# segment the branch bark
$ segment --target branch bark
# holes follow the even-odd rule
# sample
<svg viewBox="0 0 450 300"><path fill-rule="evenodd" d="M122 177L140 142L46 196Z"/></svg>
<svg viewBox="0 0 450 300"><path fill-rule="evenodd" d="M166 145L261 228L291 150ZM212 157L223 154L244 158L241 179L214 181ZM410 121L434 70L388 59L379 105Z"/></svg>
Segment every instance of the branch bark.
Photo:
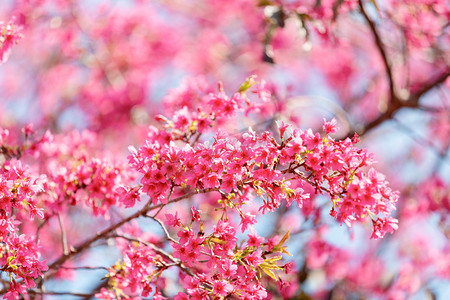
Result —
<svg viewBox="0 0 450 300"><path fill-rule="evenodd" d="M69 254L64 254L61 256L51 264L49 265L49 269L46 274L46 279L54 275L50 272L54 271L65 262L73 257L78 254L89 248L92 244L101 239L106 238L113 232L120 227L134 219L144 216L149 212L153 210L161 207L170 203L174 203L190 197L197 194L206 193L219 190L216 188L211 188L209 189L197 190L174 199L167 202L167 204L162 204L151 206L149 202L145 207L135 213L115 224L97 233L97 234L78 246L70 250Z"/></svg>
<svg viewBox="0 0 450 300"><path fill-rule="evenodd" d="M359 7L364 18L368 24L375 41L375 43L382 59L387 77L388 81L389 89L389 97L390 103L398 101L395 91L395 86L394 79L390 63L384 46L375 24L370 18L367 13L362 2L362 0L358 0Z"/></svg>
<svg viewBox="0 0 450 300"><path fill-rule="evenodd" d="M374 38L376 46L381 57L382 58L389 85L389 100L387 110L375 119L363 125L360 129L356 130L354 129L349 132L346 137L352 137L356 131L360 136L377 127L386 121L392 119L401 108L420 108L419 103L421 97L437 86L445 82L450 75L450 67L446 66L438 75L427 82L422 84L420 88L412 91L407 99L399 99L395 91L395 82L393 77L392 68L389 62L389 59L379 33L374 22L369 17L364 7L362 0L358 0L360 10L370 29Z"/></svg>

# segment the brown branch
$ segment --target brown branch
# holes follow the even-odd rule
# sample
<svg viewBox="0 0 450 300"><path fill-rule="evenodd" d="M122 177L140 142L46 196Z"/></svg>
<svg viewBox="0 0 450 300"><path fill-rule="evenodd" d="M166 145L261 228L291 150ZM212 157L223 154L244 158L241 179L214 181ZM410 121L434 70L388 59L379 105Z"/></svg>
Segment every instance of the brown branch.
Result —
<svg viewBox="0 0 450 300"><path fill-rule="evenodd" d="M151 219L152 219L158 223L160 223L159 224L163 230L166 236L167 240L171 241L171 242L179 244L178 243L178 241L171 237L167 229L164 225L162 221L155 217L148 216L145 216Z"/></svg>
<svg viewBox="0 0 450 300"><path fill-rule="evenodd" d="M449 68L425 84L418 90L410 95L406 101L399 101L391 102L388 107L387 111L380 115L375 119L364 125L361 130L355 130L360 136L371 130L375 128L386 121L392 119L398 111L402 108L413 108L420 109L421 107L419 104L421 97L434 88L441 84L445 82L450 75L450 68ZM351 137L354 135L353 130L348 133L346 137Z"/></svg>
<svg viewBox="0 0 450 300"><path fill-rule="evenodd" d="M404 107L411 108L419 108L419 104L420 98L435 87L444 82L450 76L450 68L447 67L445 70L436 77L432 79L428 82L423 84L421 88L413 91L407 99L402 100L398 98L395 92L395 84L390 63L389 62L387 54L379 33L374 22L369 17L364 7L362 0L358 0L359 5L362 15L368 24L373 36L379 53L382 59L387 76L389 87L389 102L387 110L375 119L363 125L361 129L357 130L351 130L346 137L351 137L354 135L353 131L356 131L360 136L373 129L388 120L392 119L399 110Z"/></svg>
<svg viewBox="0 0 450 300"><path fill-rule="evenodd" d="M397 96L395 92L395 84L390 63L379 33L374 22L369 17L364 7L362 0L358 0L359 5L362 15L368 24L373 36L379 53L382 59L387 76L389 87L389 102L387 110L372 121L366 124L359 130L356 132L361 136L372 129L377 127L384 122L393 118L397 111L404 107L413 108L418 108L420 98L432 89L445 81L450 76L450 69L448 68L435 78L426 83L419 89L411 94L405 101L401 101ZM354 136L351 130L346 137Z"/></svg>
<svg viewBox="0 0 450 300"><path fill-rule="evenodd" d="M45 291L38 289L34 290L28 290L27 293L37 295L67 295L79 297L93 296L93 295L85 293L67 292L59 292L49 291Z"/></svg>
<svg viewBox="0 0 450 300"><path fill-rule="evenodd" d="M398 101L395 92L395 86L391 66L388 60L388 57L383 44L379 33L374 23L370 18L367 13L362 2L362 0L358 0L359 6L362 14L364 18L368 24L374 38L379 53L380 53L384 66L387 76L389 88L390 99L390 103Z"/></svg>
<svg viewBox="0 0 450 300"><path fill-rule="evenodd" d="M76 267L69 267L62 266L58 267L61 269L74 270L108 270L108 268L99 266L99 267L84 266Z"/></svg>
<svg viewBox="0 0 450 300"><path fill-rule="evenodd" d="M189 269L185 266L183 264L181 260L172 256L172 255L160 248L151 243L145 241L138 238L129 236L125 234L120 234L122 235L115 235L111 237L113 237L127 239L125 240L131 241L138 242L144 245L152 248L155 252L164 256L174 263L174 265L178 266L182 271L191 276L195 276L195 274Z"/></svg>
<svg viewBox="0 0 450 300"><path fill-rule="evenodd" d="M66 255L69 253L69 249L67 239L66 230L65 232L63 221L60 213L58 213L58 221L60 226L61 236L61 241L63 250L63 254Z"/></svg>
<svg viewBox="0 0 450 300"><path fill-rule="evenodd" d="M168 197L167 198L167 199L169 203L172 196L175 186L173 182L173 180L171 186ZM161 206L159 210L154 214L153 218L156 218L159 213L161 212L164 207L165 206Z"/></svg>
<svg viewBox="0 0 450 300"><path fill-rule="evenodd" d="M73 257L78 254L89 248L92 244L101 239L107 238L114 231L132 220L146 215L148 212L161 207L170 203L174 203L190 197L197 194L206 193L219 190L216 188L208 188L210 189L197 190L174 199L167 202L167 204L162 204L151 206L149 202L145 207L126 218L115 224L99 232L94 236L78 246L70 250L70 252L61 256L49 265L49 270L47 271L46 278L52 277L51 271L55 272L56 269L65 262Z"/></svg>
<svg viewBox="0 0 450 300"><path fill-rule="evenodd" d="M39 236L40 238L40 232L45 225L48 224L49 220L55 215L53 214L47 217L39 224L37 228L36 233L35 243L38 244L39 240L40 242Z"/></svg>

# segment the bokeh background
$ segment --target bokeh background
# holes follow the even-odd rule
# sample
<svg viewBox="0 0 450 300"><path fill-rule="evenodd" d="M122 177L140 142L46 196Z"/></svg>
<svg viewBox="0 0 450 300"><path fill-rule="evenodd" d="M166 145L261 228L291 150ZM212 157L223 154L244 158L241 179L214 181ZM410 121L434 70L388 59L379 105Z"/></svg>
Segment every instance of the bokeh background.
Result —
<svg viewBox="0 0 450 300"><path fill-rule="evenodd" d="M140 146L143 142L149 125L157 125L156 114L170 114L175 106L217 89L217 82L222 81L227 93L232 94L248 76L255 74L259 80L264 80L274 96L260 120L242 117L234 129L276 130L275 120L283 120L301 128L320 131L324 119L337 118L340 129L335 138L340 139L358 132L361 138L360 145L375 153L378 169L386 175L393 188L402 192L397 211L401 229L380 241L370 240L370 224L346 228L327 216L331 205L319 196L313 209L322 216L317 218L293 208L276 215L263 216L256 227L260 234L270 237L290 227L293 232L289 245L299 272L299 285L304 293L295 298L331 295L330 299L398 298L425 299L446 299L450 293L450 187L450 136L449 25L450 7L446 1L308 1L204 0L194 1L172 0L139 1L3 0L0 7L0 19L6 23L14 16L16 25L21 26L23 37L14 48L7 62L0 65L0 127L17 129L30 122L41 135L47 130L60 135L77 135L104 156L126 158L128 145ZM97 285L104 271L68 270L76 281L50 281L49 289L89 291ZM106 221L89 218L89 213L79 210L66 223L73 242L81 241L91 226ZM106 245L100 246L84 259L83 265L113 264L119 255ZM148 233L161 234L157 225L141 223ZM112 215L128 214L126 210L117 209ZM51 250L43 249L49 258Z"/></svg>

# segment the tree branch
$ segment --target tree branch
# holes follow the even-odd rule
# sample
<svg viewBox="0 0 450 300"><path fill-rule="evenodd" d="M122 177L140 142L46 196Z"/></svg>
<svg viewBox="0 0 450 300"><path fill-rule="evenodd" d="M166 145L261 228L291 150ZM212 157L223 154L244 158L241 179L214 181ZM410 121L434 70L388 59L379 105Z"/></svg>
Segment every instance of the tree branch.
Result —
<svg viewBox="0 0 450 300"><path fill-rule="evenodd" d="M373 36L379 53L382 59L388 79L389 89L389 102L387 110L375 119L363 125L361 129L357 130L352 130L348 133L346 137L350 137L354 135L354 131L356 131L360 136L377 127L384 122L393 118L397 111L404 107L413 108L418 108L420 99L424 95L435 87L444 82L450 76L450 68L447 67L442 73L428 82L422 85L422 87L412 92L408 98L403 101L396 96L395 89L395 84L390 63L379 33L374 22L369 17L364 7L362 0L358 0L359 5L362 15L368 24Z"/></svg>
<svg viewBox="0 0 450 300"><path fill-rule="evenodd" d="M108 268L100 266L98 267L85 266L75 267L70 267L60 266L59 269L76 270L108 270Z"/></svg>
<svg viewBox="0 0 450 300"><path fill-rule="evenodd" d="M61 241L63 250L63 254L66 255L69 253L69 247L68 247L66 231L65 232L63 221L60 213L58 213L58 220L60 228L61 234Z"/></svg>
<svg viewBox="0 0 450 300"><path fill-rule="evenodd" d="M172 256L172 255L160 248L151 243L149 243L136 237L132 237L125 234L120 234L122 235L115 235L112 237L127 239L125 240L131 241L138 242L144 245L152 248L155 252L164 256L174 263L177 266L187 274L191 276L195 276L195 275L191 270L184 266L181 260Z"/></svg>
<svg viewBox="0 0 450 300"><path fill-rule="evenodd" d="M178 243L178 241L171 237L167 229L164 225L162 221L155 217L148 216L145 216L151 219L152 219L158 223L160 223L159 224L163 230L166 236L167 240L171 241L171 242L179 244Z"/></svg>
<svg viewBox="0 0 450 300"><path fill-rule="evenodd" d="M71 249L69 253L61 256L51 264L49 265L49 269L46 274L46 279L52 276L51 271L55 272L54 270L71 258L87 249L95 242L101 239L105 238L118 228L134 219L144 216L150 211L161 207L170 203L174 203L190 197L197 194L206 193L219 190L216 188L208 188L210 189L197 190L184 195L169 201L167 204L162 204L151 206L148 204L143 208L135 213L115 224L99 232L94 236L78 246L73 249Z"/></svg>
<svg viewBox="0 0 450 300"><path fill-rule="evenodd" d="M66 295L80 297L85 297L89 296L92 297L93 295L85 293L67 292L59 292L49 291L45 291L38 289L34 290L30 290L26 291L30 294L39 295Z"/></svg>
<svg viewBox="0 0 450 300"><path fill-rule="evenodd" d="M371 121L364 125L361 129L356 131L360 136L371 130L375 128L384 122L393 118L397 111L403 108L420 108L419 104L421 97L434 88L441 84L445 82L450 75L450 67L424 85L419 89L416 92L412 93L406 101L401 101L391 102L386 112L378 116L375 120ZM354 134L353 130L348 133L346 137L352 137Z"/></svg>
<svg viewBox="0 0 450 300"><path fill-rule="evenodd" d="M368 24L374 38L379 53L380 53L384 66L387 76L389 88L390 103L398 101L398 98L396 97L394 80L390 64L388 60L387 54L386 52L380 36L374 23L370 18L367 13L362 2L362 0L358 0L359 6L362 14L364 18Z"/></svg>

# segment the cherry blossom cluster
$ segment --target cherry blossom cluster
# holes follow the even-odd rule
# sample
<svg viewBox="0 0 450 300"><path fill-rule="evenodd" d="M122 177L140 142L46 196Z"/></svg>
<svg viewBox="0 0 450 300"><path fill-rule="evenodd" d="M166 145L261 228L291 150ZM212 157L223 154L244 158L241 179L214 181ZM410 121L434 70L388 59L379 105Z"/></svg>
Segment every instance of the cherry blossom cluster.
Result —
<svg viewBox="0 0 450 300"><path fill-rule="evenodd" d="M56 203L64 202L72 205L76 205L81 202L92 208L94 215L103 215L107 214L109 208L114 205L119 205L118 201L120 192L121 185L128 179L122 177L127 174L121 173L122 167L112 164L108 161L96 158L90 160L83 163L85 164L69 169L58 169L63 171L55 175L53 189L55 189L55 193L62 198L55 199ZM138 198L131 199L127 198L123 198L123 205L126 207L134 206L135 202L139 200Z"/></svg>
<svg viewBox="0 0 450 300"><path fill-rule="evenodd" d="M190 140L198 139L201 134L211 131L212 128L225 128L230 117L234 117L239 111L246 115L256 111L261 114L267 113L268 108L271 97L270 88L263 79L258 84L255 80L256 76L250 76L240 87L238 92L229 97L225 93L221 82L219 82L219 93L213 93L212 88L203 77L192 77L184 80L178 88L171 90L163 100L165 104L167 114L173 116L170 120L162 115L158 115L156 119L164 123L164 127L172 136L174 140L182 140L186 142ZM256 95L256 99L250 100L245 93L249 89L254 87L253 93Z"/></svg>
<svg viewBox="0 0 450 300"><path fill-rule="evenodd" d="M279 241L258 236L252 227L258 215L277 210L281 206L289 207L294 201L298 207L310 207L314 201L306 191L329 196L330 214L340 222L349 225L370 218L374 226L372 238L379 238L397 229L397 221L390 216L399 195L390 189L384 177L370 166L374 163L372 154L354 146L358 138L336 141L330 136L337 131L335 120L323 123L324 136L309 129L302 131L279 121L277 134L267 131L257 133L250 128L243 133L227 133L218 129L231 120L236 120L258 109L258 105L270 101L271 95L264 82L257 83L252 75L232 97L228 97L219 83L219 93L214 93L207 89L188 94L197 99L197 103L189 101L181 109L173 110L172 117L156 116L164 125L164 129L150 128L147 141L140 149L130 148L129 167L104 158L98 159L89 149L95 142L95 134L91 132L72 132L65 137L47 132L38 139L30 124L23 129L23 142L12 143L7 129L1 132L1 150L4 158L2 180L4 205L3 214L5 252L15 255L4 255L6 269L12 277L8 295L13 299L33 286L34 280L48 267L38 260L39 253L32 237L16 236L17 226L14 216L21 221L36 216L43 218L44 214L37 204L46 206L45 219L67 212L68 207L84 204L92 209L93 214L108 217L110 208L115 205L133 208L143 193L150 197L150 203L155 207L188 198L195 194L214 195L216 202L212 205L223 214L208 234L208 227L204 230L199 211L192 207L192 222L185 226L175 214L166 214L167 224L176 230L179 240L169 238L174 253L165 252L157 239L142 240L142 232L116 237L131 242L123 246L123 260L108 270L109 285L99 293L98 297L109 299L126 295L158 295L158 282L164 281L163 272L174 265L184 274L182 282L186 292L178 295L179 300L188 296L201 299L205 297L234 295L244 299L263 299L268 295L264 282L268 278L278 281L281 292L288 294L288 283L277 274L292 268L290 264L280 264L281 254L288 254L285 245L288 233ZM33 169L40 176L30 177L21 162L39 158L39 163ZM238 225L242 232L251 231L245 244L238 243ZM23 262L25 254L18 250L18 238L32 254L27 254L27 263ZM248 91L254 93L261 102L254 104L247 96ZM136 179L135 171L141 175L140 184L136 186L129 185ZM25 268L33 268L34 272L25 274Z"/></svg>
<svg viewBox="0 0 450 300"><path fill-rule="evenodd" d="M22 32L22 26L16 24L15 19L11 19L6 25L4 22L0 22L0 63L5 63L8 59L11 52L12 47L23 37Z"/></svg>
<svg viewBox="0 0 450 300"><path fill-rule="evenodd" d="M248 236L246 244L238 243L236 228L224 218L219 219L211 233L207 235L203 230L201 216L201 211L191 207L192 217L188 226L182 223L177 214L166 214L166 224L177 230L178 241L168 236L172 243L173 255L166 252L157 246L158 242L134 238L128 235L118 235L122 239L126 239L134 242L134 246L127 246L124 250L124 258L109 269L108 277L108 288L104 288L96 296L102 299L113 299L118 298L122 295L139 295L146 297L156 289L153 298L158 299L166 299L159 294L157 286L162 281L164 282L163 272L170 267L179 267L182 274L181 284L186 289L186 293L180 292L174 299L222 299L226 297L237 296L241 299L264 299L268 294L261 279L266 275L274 280L279 280L282 288L290 284L281 279L283 273L290 273L292 269L292 263L280 265L281 254L289 254L284 245L289 236L289 232L279 241L272 239L267 240L252 231ZM197 233L194 228L200 229Z"/></svg>
<svg viewBox="0 0 450 300"><path fill-rule="evenodd" d="M222 205L238 210L242 220L241 225L242 231L256 222L254 215L245 212L242 208L246 203L254 200L256 195L262 202L260 212L273 211L284 202L289 206L294 200L300 208L309 197L301 186L308 185L313 186L316 193L329 195L333 203L330 214L340 222L351 226L354 220L360 221L368 217L372 219L374 226L373 238L383 237L386 232L393 232L397 227L397 221L389 216L398 198L398 193L392 191L383 176L370 166L374 163L373 156L367 150L359 149L354 146L358 138L337 141L327 134L336 132L334 120L324 124L325 137L310 130L302 131L291 127L283 123L279 124L280 142L270 132L256 133L252 129L238 137L227 136L219 132L212 143L200 142L194 145L187 143L180 145L175 143L181 134L151 128L146 144L138 150L131 148L130 165L142 174L142 191L152 199L154 205L168 203L174 190L187 188L198 191L214 191L220 193L223 199ZM190 117L185 108L174 113L174 121L163 118L168 124L174 124L184 137L196 134L196 129L189 126ZM219 110L230 105L230 114L235 112L239 107L239 99L244 99L244 93L238 93L239 97L228 98L222 93L210 97L208 104L213 104ZM179 119L187 120L180 125Z"/></svg>
<svg viewBox="0 0 450 300"><path fill-rule="evenodd" d="M236 229L226 221L219 220L214 229L213 233L204 237L202 232L195 234L191 228L180 230L177 234L180 238L177 244L173 242L174 256L185 262L188 267L197 266L198 270L194 276L187 275L184 279L183 284L187 293L179 293L175 299L189 299L204 299L205 297L218 298L235 295L242 299L264 299L268 294L266 289L262 283L262 274L266 274L275 280L280 279L275 271L289 269L276 263L282 258L281 253L287 253L283 245L288 235L276 245L267 243L263 237L259 237L256 233L250 234L245 245L240 247L237 245ZM169 216L172 222L177 222L176 217Z"/></svg>
<svg viewBox="0 0 450 300"><path fill-rule="evenodd" d="M75 206L81 203L92 208L93 215L102 215L108 217L108 211L111 206L120 205L131 207L140 198L131 199L119 196L129 182L135 179L134 172L130 172L124 163L113 161L109 159L96 157L88 152L95 142L96 137L94 133L86 131L81 133L74 131L64 137L59 135L55 136L47 131L43 136L26 147L25 153L40 158L40 164L48 179L48 192L41 197L50 213L56 213L68 206Z"/></svg>
<svg viewBox="0 0 450 300"><path fill-rule="evenodd" d="M26 294L25 288L35 288L35 280L48 268L45 262L39 260L42 253L57 253L52 249L39 249L36 233L32 229L34 223L44 225L49 219L66 211L68 207L83 204L92 208L93 214L108 217L108 210L112 205L133 206L126 197L120 197L121 188L135 178L132 172L126 171L126 166L103 159L92 157L87 150L93 141L93 135L87 132L81 134L74 132L66 137L54 136L48 131L40 137L34 132L32 125L27 125L22 130L23 136L16 136L7 129L0 129L0 156L1 160L0 177L0 239L2 271L10 278L9 288L5 299L17 299L19 294ZM36 217L44 220L37 223ZM39 163L35 164L38 156ZM138 197L133 201L139 201Z"/></svg>
<svg viewBox="0 0 450 300"><path fill-rule="evenodd" d="M19 294L26 294L25 288L31 288L35 286L34 280L38 278L42 273L48 269L45 261L40 261L40 256L38 245L35 241L35 237L18 234L20 224L24 222L28 222L36 217L43 219L44 213L37 200L37 195L46 191L45 177L37 177L30 175L29 167L25 165L20 161L14 158L8 159L8 155L12 151L10 146L6 141L9 134L8 130L1 129L0 132L0 144L1 150L0 154L4 160L0 166L0 257L1 271L6 274L10 283L10 287L8 291L5 295L5 299L17 299Z"/></svg>
<svg viewBox="0 0 450 300"><path fill-rule="evenodd" d="M162 273L164 269L168 268L162 256L157 254L150 245L139 244L136 248L131 246L123 253L123 260L110 268L109 272L106 276L109 281L109 285L108 289L104 288L95 296L100 299L117 299L123 296L137 294L137 292L143 297L147 297L153 292L153 288L150 284L158 278ZM159 298L155 294L152 299L168 299L166 298ZM133 297L129 299L142 299Z"/></svg>

